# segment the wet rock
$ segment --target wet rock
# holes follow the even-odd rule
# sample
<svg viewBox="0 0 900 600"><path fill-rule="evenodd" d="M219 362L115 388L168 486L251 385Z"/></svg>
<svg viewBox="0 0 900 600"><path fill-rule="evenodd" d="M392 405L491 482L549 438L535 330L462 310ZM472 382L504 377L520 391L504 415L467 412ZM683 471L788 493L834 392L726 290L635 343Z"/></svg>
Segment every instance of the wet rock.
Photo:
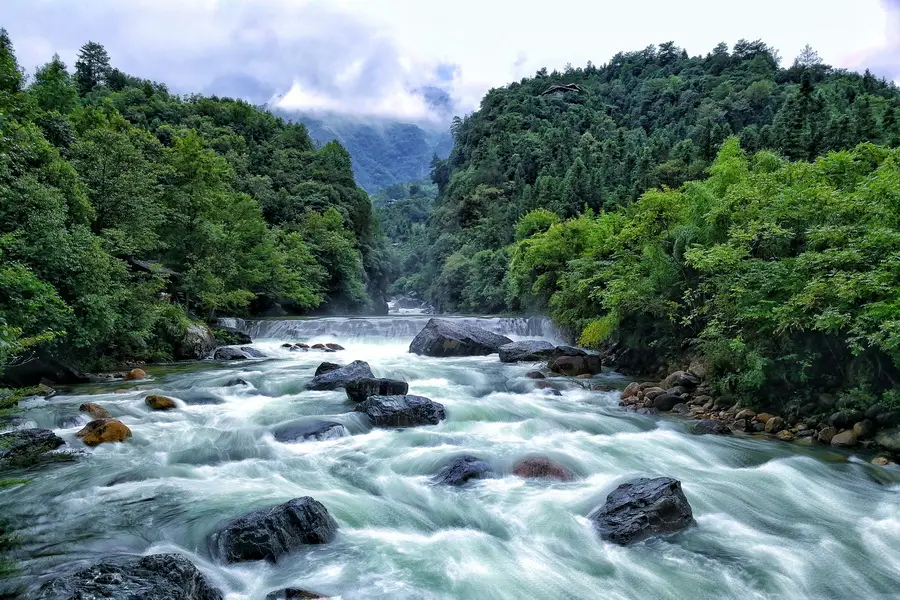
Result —
<svg viewBox="0 0 900 600"><path fill-rule="evenodd" d="M547 377L542 373L543 372L538 371L529 371L526 375L527 378L534 379L543 379Z"/></svg>
<svg viewBox="0 0 900 600"><path fill-rule="evenodd" d="M72 600L76 599L91 600L95 599L128 600L148 599L159 600L222 600L223 596L186 557L176 554L156 554L137 559L103 562L78 571L73 574L54 579L44 584L37 593L36 600Z"/></svg>
<svg viewBox="0 0 900 600"><path fill-rule="evenodd" d="M410 344L409 352L421 355L436 357L488 355L499 351L501 346L512 343L510 339L478 327L448 320L432 318Z"/></svg>
<svg viewBox="0 0 900 600"><path fill-rule="evenodd" d="M831 415L829 419L829 424L838 429L845 429L852 426L849 415L844 412L838 412Z"/></svg>
<svg viewBox="0 0 900 600"><path fill-rule="evenodd" d="M830 444L833 438L837 433L836 428L829 426L820 430L817 436L817 440L821 443L826 444Z"/></svg>
<svg viewBox="0 0 900 600"><path fill-rule="evenodd" d="M70 364L48 354L38 352L32 359L5 366L0 380L3 384L18 388L36 385L46 382L62 384L73 384L90 382L90 378L85 374Z"/></svg>
<svg viewBox="0 0 900 600"><path fill-rule="evenodd" d="M45 454L66 443L51 430L40 428L24 429L16 430L0 435L0 465L7 466L26 466L38 461Z"/></svg>
<svg viewBox="0 0 900 600"><path fill-rule="evenodd" d="M303 343L296 343L291 349L291 351L308 351L311 347L307 344Z"/></svg>
<svg viewBox="0 0 900 600"><path fill-rule="evenodd" d="M652 479L644 478L621 485L608 495L606 503L589 516L602 538L620 545L626 545L640 541L650 536L676 532L692 525L694 521L691 508L681 488L681 483L674 479L666 477Z"/></svg>
<svg viewBox="0 0 900 600"><path fill-rule="evenodd" d="M673 407L681 402L681 398L677 395L664 393L655 397L652 402L652 406L657 409L664 412L670 411Z"/></svg>
<svg viewBox="0 0 900 600"><path fill-rule="evenodd" d="M95 419L111 418L110 413L103 407L95 403L84 403L79 406L79 411L87 414Z"/></svg>
<svg viewBox="0 0 900 600"><path fill-rule="evenodd" d="M680 402L672 407L671 412L684 416L690 415L690 409L684 402Z"/></svg>
<svg viewBox="0 0 900 600"><path fill-rule="evenodd" d="M636 382L630 382L622 393L621 399L626 400L637 396L638 392L641 391L640 383Z"/></svg>
<svg viewBox="0 0 900 600"><path fill-rule="evenodd" d="M171 398L160 395L150 395L145 398L145 404L153 410L162 410L160 411L171 410L177 408L176 402Z"/></svg>
<svg viewBox="0 0 900 600"><path fill-rule="evenodd" d="M784 429L785 425L784 419L780 417L775 416L767 420L765 424L765 432L773 434Z"/></svg>
<svg viewBox="0 0 900 600"><path fill-rule="evenodd" d="M267 594L266 600L327 600L328 596L323 596L313 592L296 588L286 588Z"/></svg>
<svg viewBox="0 0 900 600"><path fill-rule="evenodd" d="M391 396L371 396L356 406L356 411L365 413L371 420L376 427L409 427L421 425L434 425L446 418L444 406L427 398L413 395L393 395Z"/></svg>
<svg viewBox="0 0 900 600"><path fill-rule="evenodd" d="M503 345L499 349L499 357L502 363L509 363L546 360L555 355L556 347L552 344L545 341L520 341Z"/></svg>
<svg viewBox="0 0 900 600"><path fill-rule="evenodd" d="M329 362L322 362L317 368L314 375L317 377L321 375L341 368L343 366L341 365Z"/></svg>
<svg viewBox="0 0 900 600"><path fill-rule="evenodd" d="M755 420L763 424L767 423L774 415L772 415L768 413L760 413L756 415Z"/></svg>
<svg viewBox="0 0 900 600"><path fill-rule="evenodd" d="M871 463L878 466L886 466L890 464L889 458L884 456L879 456L872 459Z"/></svg>
<svg viewBox="0 0 900 600"><path fill-rule="evenodd" d="M753 432L760 433L764 431L765 429L765 424L757 421L754 422L750 424L750 428Z"/></svg>
<svg viewBox="0 0 900 600"><path fill-rule="evenodd" d="M276 561L280 556L300 549L307 544L323 544L333 539L337 530L337 524L322 504L311 497L301 497L276 506L257 510L227 523L211 537L211 545L214 554L227 563L258 560Z"/></svg>
<svg viewBox="0 0 900 600"><path fill-rule="evenodd" d="M831 438L830 445L838 447L852 447L857 445L857 435L851 430L847 430L836 434Z"/></svg>
<svg viewBox="0 0 900 600"><path fill-rule="evenodd" d="M864 414L865 418L872 420L874 422L879 414L887 410L885 406L880 403L875 403L867 408Z"/></svg>
<svg viewBox="0 0 900 600"><path fill-rule="evenodd" d="M95 446L102 443L121 442L133 436L130 429L121 422L115 419L96 419L87 424L84 428L77 432L76 436L82 440L87 446Z"/></svg>
<svg viewBox="0 0 900 600"><path fill-rule="evenodd" d="M776 433L775 436L778 439L784 441L790 441L794 439L794 435L791 431L787 430L781 430Z"/></svg>
<svg viewBox="0 0 900 600"><path fill-rule="evenodd" d="M246 386L251 385L247 381L241 378L234 378L225 383L224 387Z"/></svg>
<svg viewBox="0 0 900 600"><path fill-rule="evenodd" d="M796 434L796 438L807 438L815 436L816 434L815 430L811 429L800 429Z"/></svg>
<svg viewBox="0 0 900 600"><path fill-rule="evenodd" d="M513 474L525 478L534 478L553 479L567 482L575 479L574 473L569 469L563 465L546 457L529 457L521 460L513 466Z"/></svg>
<svg viewBox="0 0 900 600"><path fill-rule="evenodd" d="M199 324L194 324L187 328L182 339L176 348L176 358L187 360L201 360L210 356L215 349L217 344L211 329L205 325Z"/></svg>
<svg viewBox="0 0 900 600"><path fill-rule="evenodd" d="M731 433L731 430L723 423L719 421L710 419L704 419L695 423L692 428L692 433L699 435L705 435L709 434L714 435L726 435Z"/></svg>
<svg viewBox="0 0 900 600"><path fill-rule="evenodd" d="M241 360L245 360L249 357L238 348L228 347L221 347L216 350L213 356L214 360L222 361Z"/></svg>
<svg viewBox="0 0 900 600"><path fill-rule="evenodd" d="M558 393L552 395L561 395L558 390L551 382L539 380L535 384L535 389L551 392L549 393L556 392Z"/></svg>
<svg viewBox="0 0 900 600"><path fill-rule="evenodd" d="M658 409L641 407L635 410L635 413L644 416L657 416L659 413Z"/></svg>
<svg viewBox="0 0 900 600"><path fill-rule="evenodd" d="M311 346L312 349L322 350L326 349L326 346L322 343L316 343Z"/></svg>
<svg viewBox="0 0 900 600"><path fill-rule="evenodd" d="M661 388L657 387L653 387L643 390L645 399L652 401L657 397L667 392Z"/></svg>
<svg viewBox="0 0 900 600"><path fill-rule="evenodd" d="M349 399L355 402L364 402L368 397L378 395L386 396L397 395L404 395L408 393L409 387L407 382L383 378L364 378L349 382L345 386L345 390Z"/></svg>
<svg viewBox="0 0 900 600"><path fill-rule="evenodd" d="M744 409L735 414L735 419L740 419L749 421L755 418L757 414L752 410L748 409Z"/></svg>
<svg viewBox="0 0 900 600"><path fill-rule="evenodd" d="M614 392L619 390L615 386L599 384L593 384L590 389L593 391L608 392Z"/></svg>
<svg viewBox="0 0 900 600"><path fill-rule="evenodd" d="M345 366L330 370L321 374L317 375L307 384L307 388L311 390L332 390L343 387L349 382L361 379L373 378L374 376L367 362L357 360Z"/></svg>
<svg viewBox="0 0 900 600"><path fill-rule="evenodd" d="M731 430L737 432L746 432L748 423L746 419L736 419L731 425Z"/></svg>
<svg viewBox="0 0 900 600"><path fill-rule="evenodd" d="M248 357L251 358L265 358L266 356L264 353L254 348L248 346L244 346L239 349Z"/></svg>
<svg viewBox="0 0 900 600"><path fill-rule="evenodd" d="M865 419L858 422L853 426L852 430L858 439L864 439L870 437L875 431L874 423L870 419Z"/></svg>
<svg viewBox="0 0 900 600"><path fill-rule="evenodd" d="M290 349L294 347L294 345L290 343L283 343L281 346L281 348L288 349Z"/></svg>
<svg viewBox="0 0 900 600"><path fill-rule="evenodd" d="M141 380L146 379L147 375L146 372L139 368L135 368L126 373L122 380L127 381Z"/></svg>
<svg viewBox="0 0 900 600"><path fill-rule="evenodd" d="M326 343L325 346L328 349L336 351L342 351L346 349L342 346L338 344L334 343Z"/></svg>
<svg viewBox="0 0 900 600"><path fill-rule="evenodd" d="M279 426L273 430L273 435L278 442L288 443L308 441L324 441L342 438L351 435L345 426L339 423L331 421L313 421L309 422L290 423Z"/></svg>
<svg viewBox="0 0 900 600"><path fill-rule="evenodd" d="M900 427L879 431L875 436L876 443L888 450L893 452L900 453Z"/></svg>
<svg viewBox="0 0 900 600"><path fill-rule="evenodd" d="M661 382L660 382L659 387L665 390L674 387L679 386L693 389L695 387L699 384L700 380L696 375L683 371L676 371L672 373Z"/></svg>
<svg viewBox="0 0 900 600"><path fill-rule="evenodd" d="M561 356L555 359L550 366L551 371L564 375L571 376L576 376L584 374L588 374L593 375L601 372L601 360L599 356L595 355L587 355L585 356Z"/></svg>
<svg viewBox="0 0 900 600"><path fill-rule="evenodd" d="M473 479L481 479L491 476L493 473L491 466L486 462L474 456L468 455L464 455L455 458L443 467L439 471L434 478L434 483L439 484L455 486L461 486Z"/></svg>

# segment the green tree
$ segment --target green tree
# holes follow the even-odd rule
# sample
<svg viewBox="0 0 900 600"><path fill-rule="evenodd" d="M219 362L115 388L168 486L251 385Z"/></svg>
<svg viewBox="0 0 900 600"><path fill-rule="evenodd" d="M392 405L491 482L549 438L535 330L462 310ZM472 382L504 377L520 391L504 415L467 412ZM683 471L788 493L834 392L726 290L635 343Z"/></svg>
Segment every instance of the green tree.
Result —
<svg viewBox="0 0 900 600"><path fill-rule="evenodd" d="M103 45L89 40L79 51L75 66L74 80L79 94L82 98L99 86L105 83L106 77L110 70L110 58Z"/></svg>
<svg viewBox="0 0 900 600"><path fill-rule="evenodd" d="M46 111L55 111L64 115L72 111L77 103L78 93L65 65L56 53L52 60L37 70L30 90L40 108Z"/></svg>

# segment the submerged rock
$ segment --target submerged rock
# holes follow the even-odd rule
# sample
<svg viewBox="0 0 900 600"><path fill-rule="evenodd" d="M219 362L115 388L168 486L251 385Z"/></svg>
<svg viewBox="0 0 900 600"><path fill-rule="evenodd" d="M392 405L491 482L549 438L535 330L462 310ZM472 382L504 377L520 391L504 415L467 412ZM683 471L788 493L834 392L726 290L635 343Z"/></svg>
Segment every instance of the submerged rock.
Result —
<svg viewBox="0 0 900 600"><path fill-rule="evenodd" d="M234 378L225 383L224 387L244 386L251 385L247 381L241 378Z"/></svg>
<svg viewBox="0 0 900 600"><path fill-rule="evenodd" d="M153 410L171 410L177 408L176 402L171 398L160 395L150 395L145 398L145 404Z"/></svg>
<svg viewBox="0 0 900 600"><path fill-rule="evenodd" d="M187 558L178 554L156 554L137 559L103 562L78 571L70 575L57 578L45 583L39 590L35 600L92 600L96 599L127 600L151 599L156 600L222 600L223 596Z"/></svg>
<svg viewBox="0 0 900 600"><path fill-rule="evenodd" d="M545 379L546 375L543 373L539 371L528 371L530 372L526 373L526 377L532 379Z"/></svg>
<svg viewBox="0 0 900 600"><path fill-rule="evenodd" d="M212 536L211 543L214 554L228 563L257 560L275 561L284 554L295 551L308 544L323 544L333 539L338 528L337 524L322 504L311 497L301 497L276 506L257 510L227 523Z"/></svg>
<svg viewBox="0 0 900 600"><path fill-rule="evenodd" d="M726 435L732 433L728 426L719 421L710 419L704 419L695 423L692 428L692 433L699 435L704 435L708 434L713 435Z"/></svg>
<svg viewBox="0 0 900 600"><path fill-rule="evenodd" d="M567 482L575 479L575 474L569 469L563 465L546 457L530 457L521 460L514 465L513 470L513 474L524 478L536 478L553 479Z"/></svg>
<svg viewBox="0 0 900 600"><path fill-rule="evenodd" d="M76 436L82 440L87 446L95 446L102 443L117 442L121 442L131 437L132 433L129 428L120 421L113 419L97 419L87 424L84 428L77 432Z"/></svg>
<svg viewBox="0 0 900 600"><path fill-rule="evenodd" d="M84 403L79 406L79 411L87 414L95 419L110 418L110 413L106 409L99 405L94 403Z"/></svg>
<svg viewBox="0 0 900 600"><path fill-rule="evenodd" d="M333 369L315 376L307 385L307 388L311 390L333 390L344 386L349 382L361 379L374 378L373 374L367 362L357 360L348 365Z"/></svg>
<svg viewBox="0 0 900 600"><path fill-rule="evenodd" d="M331 421L306 421L308 422L291 423L285 424L278 427L273 430L273 434L276 440L286 443L308 441L322 441L336 439L350 435L348 430L342 424Z"/></svg>
<svg viewBox="0 0 900 600"><path fill-rule="evenodd" d="M427 398L413 395L393 395L389 396L371 396L356 406L356 411L366 413L376 427L409 427L421 425L434 425L446 418L444 406Z"/></svg>
<svg viewBox="0 0 900 600"><path fill-rule="evenodd" d="M286 588L267 594L266 600L327 600L328 596L323 596L313 592L296 588Z"/></svg>
<svg viewBox="0 0 900 600"><path fill-rule="evenodd" d="M65 444L64 440L59 437L51 430L40 428L32 428L11 431L0 435L0 465L25 466L40 460L41 456Z"/></svg>
<svg viewBox="0 0 900 600"><path fill-rule="evenodd" d="M469 455L465 455L454 458L437 473L434 478L434 483L455 486L459 486L463 485L472 479L479 479L491 476L493 473L491 466L486 462L474 456Z"/></svg>
<svg viewBox="0 0 900 600"><path fill-rule="evenodd" d="M465 356L478 356L491 354L499 351L500 347L513 341L508 338L491 332L484 329L463 323L440 319L432 318L414 339L410 345L409 352L421 355L436 357Z"/></svg>
<svg viewBox="0 0 900 600"><path fill-rule="evenodd" d="M546 360L553 356L556 349L554 345L549 342L543 341L520 341L503 345L499 349L499 357L502 362L509 363Z"/></svg>
<svg viewBox="0 0 900 600"><path fill-rule="evenodd" d="M386 396L407 394L409 387L407 382L396 380L381 378L363 378L348 382L345 386L346 393L349 399L355 402L364 402L368 397L378 395Z"/></svg>
<svg viewBox="0 0 900 600"><path fill-rule="evenodd" d="M213 356L214 360L224 361L237 360L245 360L249 357L238 348L228 347L221 347L216 350Z"/></svg>
<svg viewBox="0 0 900 600"><path fill-rule="evenodd" d="M607 496L605 504L593 512L589 517L602 537L617 544L625 545L640 541L653 535L677 532L693 524L694 520L691 508L683 492L679 481L668 477L642 478L619 486Z"/></svg>

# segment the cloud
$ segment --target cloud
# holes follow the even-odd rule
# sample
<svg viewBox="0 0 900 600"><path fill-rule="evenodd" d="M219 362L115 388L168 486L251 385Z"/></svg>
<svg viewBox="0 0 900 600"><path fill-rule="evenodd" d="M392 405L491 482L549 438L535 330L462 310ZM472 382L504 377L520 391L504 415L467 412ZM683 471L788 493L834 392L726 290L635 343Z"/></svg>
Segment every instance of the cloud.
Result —
<svg viewBox="0 0 900 600"><path fill-rule="evenodd" d="M860 59L856 62L855 66L860 69L867 68L879 75L900 83L900 0L882 0L882 6L884 10L885 22L883 43L876 50L863 53Z"/></svg>

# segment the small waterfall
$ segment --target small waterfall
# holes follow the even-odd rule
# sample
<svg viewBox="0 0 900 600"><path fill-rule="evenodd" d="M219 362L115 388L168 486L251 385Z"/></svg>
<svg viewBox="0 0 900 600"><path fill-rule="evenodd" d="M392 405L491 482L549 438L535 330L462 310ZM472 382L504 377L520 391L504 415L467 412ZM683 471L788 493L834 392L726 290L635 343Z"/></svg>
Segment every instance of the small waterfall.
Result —
<svg viewBox="0 0 900 600"><path fill-rule="evenodd" d="M431 317L427 315L346 318L337 317L310 319L255 319L219 318L220 325L237 329L249 335L255 340L291 340L302 341L318 338L332 338L336 340L366 339L411 340L427 323ZM440 317L476 326L513 338L538 338L560 343L565 342L565 337L547 317L539 316L524 317Z"/></svg>

